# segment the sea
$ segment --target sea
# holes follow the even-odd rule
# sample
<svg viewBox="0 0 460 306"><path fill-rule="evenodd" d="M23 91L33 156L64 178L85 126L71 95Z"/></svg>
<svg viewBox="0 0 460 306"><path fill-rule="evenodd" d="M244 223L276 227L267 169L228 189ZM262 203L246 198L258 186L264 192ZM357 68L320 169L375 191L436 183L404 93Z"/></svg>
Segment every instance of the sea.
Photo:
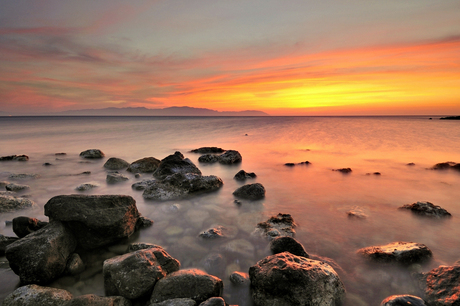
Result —
<svg viewBox="0 0 460 306"><path fill-rule="evenodd" d="M102 264L105 259L124 253L129 242L145 242L160 245L172 256L181 262L181 269L196 268L208 271L218 257L218 268L212 272L224 281L223 296L229 305L252 305L249 286L235 286L228 279L233 271L248 272L249 267L270 254L269 240L252 235L256 225L279 213L290 214L297 224L295 237L312 257L330 263L339 275L348 291L343 305L377 305L387 296L399 294L422 295L416 280L418 274L442 265L452 265L459 259L460 233L460 172L453 170L431 170L435 164L448 161L460 162L460 121L442 120L434 116L350 117L268 117L0 117L0 156L26 154L30 161L22 162L14 161L0 162L0 180L29 185L30 189L18 194L34 201L39 208L0 214L0 235L14 236L10 222L15 217L23 215L47 221L43 207L53 196L73 194L120 194L133 196L141 214L153 220L154 224L117 245L104 248L83 258L87 268L81 275L61 277L48 286L66 289L76 296L86 294L104 295ZM146 179L152 179L152 175L145 173L139 178L124 170L118 171L129 177L128 181L115 184L106 184L107 170L102 166L109 157L118 157L130 162L146 157L163 159L177 150L198 166L204 175L216 175L224 181L223 187L217 191L179 200L161 202L143 199L142 192L132 189L131 184ZM433 259L427 264L406 266L372 263L357 254L359 248L386 244L398 241L424 243L433 253ZM190 151L204 146L214 146L239 151L243 161L237 165L205 164L198 162L199 155ZM418 216L398 207L418 201L429 201L444 208L453 215L450 219L434 219ZM10 270L5 257L0 257L0 302L19 285L19 278ZM236 199L232 193L242 185L257 182L266 188L266 198L255 201ZM199 237L200 233L216 226L227 228L231 234L227 238L206 240ZM83 159L78 154L88 149L99 149L105 153L105 158L98 160ZM242 183L232 178L240 170L256 173L257 177ZM83 183L97 183L97 188L82 192L74 188ZM37 174L36 178L14 180L10 174ZM352 172L345 174L334 170L351 167ZM362 218L348 216L350 211L357 212Z"/></svg>

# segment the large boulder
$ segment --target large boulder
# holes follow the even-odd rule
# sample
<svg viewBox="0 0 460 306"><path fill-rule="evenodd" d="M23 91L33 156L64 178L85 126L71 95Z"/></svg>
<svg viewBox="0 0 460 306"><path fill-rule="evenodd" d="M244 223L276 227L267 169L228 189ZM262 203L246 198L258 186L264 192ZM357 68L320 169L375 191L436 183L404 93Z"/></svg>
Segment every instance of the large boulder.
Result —
<svg viewBox="0 0 460 306"><path fill-rule="evenodd" d="M427 261L431 259L432 255L431 251L426 245L418 243L410 242L394 242L386 245L372 246L364 248L358 250L358 253L364 256L369 259L379 262L397 262L406 265L416 263L422 263Z"/></svg>
<svg viewBox="0 0 460 306"><path fill-rule="evenodd" d="M274 255L275 254L286 252L290 252L291 254L304 257L309 258L309 255L305 250L302 244L298 242L295 238L288 236L284 236L280 237L277 237L270 241L270 249Z"/></svg>
<svg viewBox="0 0 460 306"><path fill-rule="evenodd" d="M422 202L418 202L404 205L398 209L405 209L409 210L415 214L422 216L433 217L437 218L450 217L451 215L447 210L430 202Z"/></svg>
<svg viewBox="0 0 460 306"><path fill-rule="evenodd" d="M259 183L256 183L252 184L247 184L240 187L233 192L233 195L244 199L255 200L263 199L265 196L265 189L263 185Z"/></svg>
<svg viewBox="0 0 460 306"><path fill-rule="evenodd" d="M201 175L201 172L193 162L189 159L184 157L180 152L176 151L174 154L170 155L163 159L157 169L153 174L154 177L161 179L163 179L168 176L177 173L185 174L190 173Z"/></svg>
<svg viewBox="0 0 460 306"><path fill-rule="evenodd" d="M432 270L425 274L426 283L425 294L425 300L428 306L449 306L460 305L460 266L441 266Z"/></svg>
<svg viewBox="0 0 460 306"><path fill-rule="evenodd" d="M179 270L181 264L177 260L171 257L165 250L160 247L154 247L143 249L105 260L103 265L104 283L106 295L119 295L131 299L136 299L151 294L154 287L157 282L168 274Z"/></svg>
<svg viewBox="0 0 460 306"><path fill-rule="evenodd" d="M20 278L22 284L46 284L58 277L64 272L69 257L75 249L77 244L75 238L68 228L58 221L54 221L41 229L26 236L7 246L5 254L11 268Z"/></svg>
<svg viewBox="0 0 460 306"><path fill-rule="evenodd" d="M80 156L84 158L94 159L95 158L103 158L105 155L101 150L97 149L90 149L85 151L84 151L80 153Z"/></svg>
<svg viewBox="0 0 460 306"><path fill-rule="evenodd" d="M284 252L266 257L250 268L249 273L252 289L252 294L253 300L256 306L287 306L302 305L307 306L340 305L341 302L345 295L345 289L339 277L332 267L323 262L296 256L288 252Z"/></svg>
<svg viewBox="0 0 460 306"><path fill-rule="evenodd" d="M424 300L419 297L418 297L411 295L394 295L386 298L381 302L380 306L426 306Z"/></svg>
<svg viewBox="0 0 460 306"><path fill-rule="evenodd" d="M111 170L121 170L126 168L129 167L130 164L126 161L122 159L113 157L112 157L108 159L103 166L105 168Z"/></svg>
<svg viewBox="0 0 460 306"><path fill-rule="evenodd" d="M11 212L28 208L38 207L37 206L32 200L25 198L17 197L5 194L0 194L0 213Z"/></svg>
<svg viewBox="0 0 460 306"><path fill-rule="evenodd" d="M67 302L66 302L64 306L130 306L132 305L131 301L123 297L119 296L105 296L103 297L92 294L89 294L80 296L73 298Z"/></svg>
<svg viewBox="0 0 460 306"><path fill-rule="evenodd" d="M72 299L71 293L66 290L54 288L40 286L33 284L20 287L15 290L5 298L2 305L5 306L36 306L40 305L53 306L61 306L65 304Z"/></svg>
<svg viewBox="0 0 460 306"><path fill-rule="evenodd" d="M188 173L177 173L168 176L161 180L157 180L149 183L143 193L143 197L147 199L160 200L169 200L182 198L197 194L214 191L222 187L224 182L219 177L211 175L209 176L201 176L200 174Z"/></svg>
<svg viewBox="0 0 460 306"><path fill-rule="evenodd" d="M209 298L222 296L223 286L222 280L197 269L189 269L187 270L181 270L170 274L158 281L154 288L150 301L150 303L156 303L171 299L180 298L189 298L194 300L198 303L203 302Z"/></svg>
<svg viewBox="0 0 460 306"><path fill-rule="evenodd" d="M90 249L95 248L113 243L123 238L131 236L134 232L139 216L135 201L131 196L121 195L62 195L51 198L45 206L45 215L51 218L49 220L58 220L63 222L72 230L81 246L86 249Z"/></svg>
<svg viewBox="0 0 460 306"><path fill-rule="evenodd" d="M141 159L137 160L130 164L127 170L128 171L134 173L150 173L155 171L158 167L161 161L153 157L146 157Z"/></svg>
<svg viewBox="0 0 460 306"><path fill-rule="evenodd" d="M35 218L31 218L23 216L18 216L20 217L17 217L12 220L13 232L20 238L22 238L29 234L38 230L42 228L48 224L48 222L44 222L39 220Z"/></svg>

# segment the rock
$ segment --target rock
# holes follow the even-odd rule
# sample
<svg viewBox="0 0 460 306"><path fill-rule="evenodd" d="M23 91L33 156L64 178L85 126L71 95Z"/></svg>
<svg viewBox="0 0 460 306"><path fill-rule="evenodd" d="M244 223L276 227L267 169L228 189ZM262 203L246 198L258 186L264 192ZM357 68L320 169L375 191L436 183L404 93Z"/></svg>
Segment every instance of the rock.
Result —
<svg viewBox="0 0 460 306"><path fill-rule="evenodd" d="M228 305L222 297L212 297L199 304L199 306L228 306Z"/></svg>
<svg viewBox="0 0 460 306"><path fill-rule="evenodd" d="M232 164L239 163L242 161L242 157L240 153L238 151L232 150L227 150L226 152L219 156L219 163L224 164L228 164L226 165Z"/></svg>
<svg viewBox="0 0 460 306"><path fill-rule="evenodd" d="M345 289L339 277L332 267L323 262L313 260L302 257L296 256L288 252L284 252L266 257L249 268L249 274L251 283L253 300L256 306L267 305L307 305L311 306L322 305L340 305L341 302L345 295Z"/></svg>
<svg viewBox="0 0 460 306"><path fill-rule="evenodd" d="M398 209L408 209L412 211L414 213L418 215L438 218L449 217L452 215L444 209L430 202L415 202L417 203L403 205L403 206Z"/></svg>
<svg viewBox="0 0 460 306"><path fill-rule="evenodd" d="M180 152L177 151L173 154L168 156L162 160L157 169L153 174L154 177L161 179L163 179L170 175L178 173L183 174L196 174L200 176L202 175L201 171L196 167L190 159L184 157Z"/></svg>
<svg viewBox="0 0 460 306"><path fill-rule="evenodd" d="M149 248L132 252L105 260L103 265L104 283L106 295L119 295L131 299L141 298L151 294L154 287L157 282L168 274L180 270L180 262L173 258L161 248Z"/></svg>
<svg viewBox="0 0 460 306"><path fill-rule="evenodd" d="M337 171L343 173L343 174L347 174L352 172L352 169L350 168L342 168L338 169L333 169L333 171Z"/></svg>
<svg viewBox="0 0 460 306"><path fill-rule="evenodd" d="M234 179L239 181L243 181L247 179L256 178L256 174L252 172L250 173L247 172L243 170L240 170L236 175L235 173Z"/></svg>
<svg viewBox="0 0 460 306"><path fill-rule="evenodd" d="M5 188L7 191L18 192L23 191L31 188L29 187L31 186L26 185L11 183L7 185L6 184Z"/></svg>
<svg viewBox="0 0 460 306"><path fill-rule="evenodd" d="M242 272L241 272L235 271L237 272L233 272L229 277L231 283L235 285L245 285L250 283L249 274Z"/></svg>
<svg viewBox="0 0 460 306"><path fill-rule="evenodd" d="M190 173L175 173L175 174L168 176L161 180L157 180L144 190L143 195L144 199L163 200L170 200L183 198L197 194L214 191L222 187L223 183L221 179L213 175L207 176L202 176L198 174Z"/></svg>
<svg viewBox="0 0 460 306"><path fill-rule="evenodd" d="M295 166L295 164L293 163L286 163L283 165L291 167Z"/></svg>
<svg viewBox="0 0 460 306"><path fill-rule="evenodd" d="M169 299L162 302L156 303L152 303L148 305L150 306L196 306L196 302L192 299L188 298L177 298L175 299Z"/></svg>
<svg viewBox="0 0 460 306"><path fill-rule="evenodd" d="M290 214L284 214L280 213L276 216L270 217L267 221L258 223L255 230L250 234L253 236L258 236L266 238L271 240L279 236L284 236L293 237L295 234L295 229L294 229L297 225Z"/></svg>
<svg viewBox="0 0 460 306"><path fill-rule="evenodd" d="M265 189L263 185L259 183L256 183L252 184L247 184L242 186L234 191L233 194L234 196L246 199L252 200L256 200L263 199L265 196Z"/></svg>
<svg viewBox="0 0 460 306"><path fill-rule="evenodd" d="M435 170L444 170L451 169L455 170L460 171L460 163L457 163L449 161L450 162L447 162L439 163L435 165L430 169Z"/></svg>
<svg viewBox="0 0 460 306"><path fill-rule="evenodd" d="M201 163L214 163L219 161L219 156L211 154L206 154L199 157L198 160Z"/></svg>
<svg viewBox="0 0 460 306"><path fill-rule="evenodd" d="M224 228L225 227L220 226L218 226L214 228L211 228L199 234L199 237L206 239L212 239L225 237L224 236L223 232Z"/></svg>
<svg viewBox="0 0 460 306"><path fill-rule="evenodd" d="M427 305L434 306L460 305L460 266L441 266L434 269L425 274L426 283L425 292L425 300Z"/></svg>
<svg viewBox="0 0 460 306"><path fill-rule="evenodd" d="M0 157L0 161L28 161L29 159L30 158L26 155L12 155L8 156L4 156Z"/></svg>
<svg viewBox="0 0 460 306"><path fill-rule="evenodd" d="M110 184L114 184L119 182L123 182L124 181L129 180L129 178L122 174L118 173L109 173L106 178L106 182Z"/></svg>
<svg viewBox="0 0 460 306"><path fill-rule="evenodd" d="M225 150L221 148L217 147L202 147L197 149L191 150L192 153L198 153L202 154L209 153L221 153L225 152Z"/></svg>
<svg viewBox="0 0 460 306"><path fill-rule="evenodd" d="M221 275L224 273L225 269L226 261L223 255L218 253L210 253L212 254L207 254L201 261L202 266L203 266L206 272L212 275Z"/></svg>
<svg viewBox="0 0 460 306"><path fill-rule="evenodd" d="M40 177L40 175L39 174L31 173L22 173L18 174L13 174L9 175L10 180L11 179L20 180L32 179L36 179Z"/></svg>
<svg viewBox="0 0 460 306"><path fill-rule="evenodd" d="M187 270L182 270L174 272L159 280L155 286L149 303L156 303L175 298L189 298L195 300L198 304L212 297L221 297L223 289L223 281L198 269L189 269Z"/></svg>
<svg viewBox="0 0 460 306"><path fill-rule="evenodd" d="M79 254L75 253L74 253L69 256L64 272L64 274L69 275L77 275L81 273L85 270L85 265L82 260Z"/></svg>
<svg viewBox="0 0 460 306"><path fill-rule="evenodd" d="M415 306L426 306L424 300L419 297L414 296L410 295L394 295L386 298L380 303L380 306L408 306L412 305Z"/></svg>
<svg viewBox="0 0 460 306"><path fill-rule="evenodd" d="M358 207L355 207L350 210L346 212L349 218L364 219L368 217L362 210L362 209Z"/></svg>
<svg viewBox="0 0 460 306"><path fill-rule="evenodd" d="M85 151L84 151L80 153L80 156L84 158L94 159L95 158L103 158L105 155L101 150L97 149L90 149Z"/></svg>
<svg viewBox="0 0 460 306"><path fill-rule="evenodd" d="M128 171L134 173L150 173L155 171L158 167L161 161L153 157L146 157L141 159L137 160L130 164L127 170Z"/></svg>
<svg viewBox="0 0 460 306"><path fill-rule="evenodd" d="M248 258L253 258L255 250L254 244L244 239L235 239L219 246L219 251L223 252L221 253L226 253L235 254Z"/></svg>
<svg viewBox="0 0 460 306"><path fill-rule="evenodd" d="M25 237L7 246L5 254L9 262L11 268L20 278L22 284L45 284L49 283L61 275L64 271L69 257L76 248L76 241L71 231L60 222L54 221L41 229L28 235Z"/></svg>
<svg viewBox="0 0 460 306"><path fill-rule="evenodd" d="M57 156L62 156L67 155L67 153L61 152L57 153L54 154Z"/></svg>
<svg viewBox="0 0 460 306"><path fill-rule="evenodd" d="M96 183L85 183L83 184L82 184L76 187L75 190L80 191L87 191L92 189L95 188L99 187L100 186Z"/></svg>
<svg viewBox="0 0 460 306"><path fill-rule="evenodd" d="M89 294L80 296L73 298L63 306L130 306L132 305L131 301L123 297L119 296L102 297L92 294Z"/></svg>
<svg viewBox="0 0 460 306"><path fill-rule="evenodd" d="M153 225L154 223L154 221L150 219L143 216L140 216L137 221L136 226L136 230L147 228Z"/></svg>
<svg viewBox="0 0 460 306"><path fill-rule="evenodd" d="M448 116L446 117L441 117L440 120L460 120L460 116Z"/></svg>
<svg viewBox="0 0 460 306"><path fill-rule="evenodd" d="M108 159L103 166L105 168L111 170L121 170L126 168L130 166L130 164L126 161L122 159L113 157L112 157Z"/></svg>
<svg viewBox="0 0 460 306"><path fill-rule="evenodd" d="M42 165L44 166L51 166L54 164L52 164L48 162L47 162Z"/></svg>
<svg viewBox="0 0 460 306"><path fill-rule="evenodd" d="M128 248L127 252L132 252L145 249L154 248L161 248L161 246L155 244L139 242L137 243L133 243L128 246Z"/></svg>
<svg viewBox="0 0 460 306"><path fill-rule="evenodd" d="M153 185L155 185L154 184L156 180L142 180L144 181L134 183L132 186L132 189L139 190L144 190L149 187Z"/></svg>
<svg viewBox="0 0 460 306"><path fill-rule="evenodd" d="M422 263L427 261L432 258L432 253L430 249L423 244L416 243L410 242L395 242L385 245L368 247L358 250L358 253L372 260L379 262L396 262L407 265L415 263Z"/></svg>
<svg viewBox="0 0 460 306"><path fill-rule="evenodd" d="M308 161L305 161L298 163L298 165L308 165L312 164ZM290 162L292 163L285 163L285 167L286 166L292 167L296 165L297 164Z"/></svg>
<svg viewBox="0 0 460 306"><path fill-rule="evenodd" d="M0 234L0 256L4 256L5 254L6 247L19 239L20 238L14 237L8 237Z"/></svg>
<svg viewBox="0 0 460 306"><path fill-rule="evenodd" d="M294 238L287 236L283 237L278 237L271 240L270 245L270 249L274 255L275 254L276 254L284 252L288 252L294 255L300 256L304 257L309 258L309 255L305 250L302 244L300 243Z"/></svg>
<svg viewBox="0 0 460 306"><path fill-rule="evenodd" d="M3 302L2 306L36 306L40 305L53 306L61 306L67 302L72 299L71 293L66 290L40 286L34 284L23 286L18 288L6 297Z"/></svg>
<svg viewBox="0 0 460 306"><path fill-rule="evenodd" d="M411 162L406 164L408 166L415 166L415 163Z"/></svg>
<svg viewBox="0 0 460 306"><path fill-rule="evenodd" d="M95 248L113 243L123 238L131 236L134 232L139 215L135 201L132 197L124 195L62 195L51 198L45 205L45 215L52 220L57 220L61 221L73 231L78 241L79 245L86 249L90 249Z"/></svg>
<svg viewBox="0 0 460 306"><path fill-rule="evenodd" d="M36 207L37 205L32 201L30 199L24 198L15 197L10 195L6 195L0 194L0 213L10 212L23 209Z"/></svg>
<svg viewBox="0 0 460 306"><path fill-rule="evenodd" d="M38 230L42 228L48 224L48 222L44 222L39 220L35 218L31 218L23 216L15 217L12 221L13 232L20 238L22 238L29 234Z"/></svg>

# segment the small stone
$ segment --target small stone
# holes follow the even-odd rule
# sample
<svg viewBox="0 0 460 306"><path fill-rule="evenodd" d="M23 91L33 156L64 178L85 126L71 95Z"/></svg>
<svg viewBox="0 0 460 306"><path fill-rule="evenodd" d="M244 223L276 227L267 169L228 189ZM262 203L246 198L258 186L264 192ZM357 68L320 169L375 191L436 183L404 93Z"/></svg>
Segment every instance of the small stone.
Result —
<svg viewBox="0 0 460 306"><path fill-rule="evenodd" d="M352 172L352 169L350 168L342 168L338 169L333 169L333 171L342 172L340 173L347 174Z"/></svg>
<svg viewBox="0 0 460 306"><path fill-rule="evenodd" d="M99 187L100 186L96 183L85 183L80 185L75 188L78 191L87 191L92 189L95 188Z"/></svg>
<svg viewBox="0 0 460 306"><path fill-rule="evenodd" d="M103 158L105 155L101 150L97 149L91 149L84 151L80 153L80 156L84 158L88 158L92 159L99 158Z"/></svg>
<svg viewBox="0 0 460 306"><path fill-rule="evenodd" d="M235 173L234 179L236 180L243 181L247 179L249 179L256 178L256 174L252 172L250 173L247 172L243 170L240 170L236 175Z"/></svg>
<svg viewBox="0 0 460 306"><path fill-rule="evenodd" d="M119 182L123 182L124 181L129 180L129 178L122 174L118 173L109 173L106 178L106 182L110 184L114 184Z"/></svg>

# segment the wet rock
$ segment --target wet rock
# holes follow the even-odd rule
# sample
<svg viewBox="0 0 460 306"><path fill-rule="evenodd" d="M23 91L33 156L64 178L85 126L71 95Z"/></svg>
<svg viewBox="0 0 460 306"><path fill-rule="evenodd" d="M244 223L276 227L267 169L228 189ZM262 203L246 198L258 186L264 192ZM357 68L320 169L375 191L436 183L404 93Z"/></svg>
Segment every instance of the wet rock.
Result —
<svg viewBox="0 0 460 306"><path fill-rule="evenodd" d="M160 179L164 179L168 176L178 173L183 174L196 174L201 176L201 171L193 163L190 159L184 157L180 152L176 151L174 154L170 155L163 159L157 169L153 174L153 176Z"/></svg>
<svg viewBox="0 0 460 306"><path fill-rule="evenodd" d="M241 272L235 271L237 272L233 272L229 277L230 282L235 285L245 285L250 283L249 274L242 272Z"/></svg>
<svg viewBox="0 0 460 306"><path fill-rule="evenodd" d="M256 178L256 174L252 172L250 173L249 173L243 170L240 170L236 175L235 173L234 179L239 181L243 181L247 179L249 179Z"/></svg>
<svg viewBox="0 0 460 306"><path fill-rule="evenodd" d="M98 187L100 186L96 183L85 183L83 184L82 184L76 187L75 190L80 191L87 191Z"/></svg>
<svg viewBox="0 0 460 306"><path fill-rule="evenodd" d="M103 297L92 294L88 294L80 296L73 298L64 305L67 306L130 306L132 305L131 301L123 297L119 296L115 296Z"/></svg>
<svg viewBox="0 0 460 306"><path fill-rule="evenodd" d="M192 195L215 191L216 190L222 187L223 183L221 179L213 175L207 176L202 176L198 174L190 173L175 173L164 178L164 179L155 181L147 188L143 191L143 197L147 199L160 200L170 200L184 198Z"/></svg>
<svg viewBox="0 0 460 306"><path fill-rule="evenodd" d="M228 306L228 305L222 297L212 297L199 304L199 306Z"/></svg>
<svg viewBox="0 0 460 306"><path fill-rule="evenodd" d="M14 237L8 237L0 234L0 256L4 256L5 252L7 246L18 240L20 238Z"/></svg>
<svg viewBox="0 0 460 306"><path fill-rule="evenodd" d="M7 185L6 184L5 188L7 191L18 192L23 191L31 188L29 187L31 186L26 185L11 183Z"/></svg>
<svg viewBox="0 0 460 306"><path fill-rule="evenodd" d="M69 275L77 275L81 273L85 270L85 265L82 260L79 254L75 253L74 253L69 256L64 272L64 274Z"/></svg>
<svg viewBox="0 0 460 306"><path fill-rule="evenodd" d="M352 169L350 168L341 168L337 169L333 169L333 171L337 171L343 173L343 174L347 174L352 172Z"/></svg>
<svg viewBox="0 0 460 306"><path fill-rule="evenodd" d="M32 284L24 286L18 288L6 297L3 302L2 306L36 306L40 305L53 306L63 306L67 302L72 299L71 293L66 290L40 286Z"/></svg>
<svg viewBox="0 0 460 306"><path fill-rule="evenodd" d="M407 209L418 215L438 218L449 217L452 215L444 209L430 202L415 202L417 203L403 205L403 206L398 209Z"/></svg>
<svg viewBox="0 0 460 306"><path fill-rule="evenodd" d="M35 218L31 218L23 216L15 217L12 221L13 232L20 238L22 238L29 234L38 230L42 228L48 224L48 222L44 222L39 220Z"/></svg>
<svg viewBox="0 0 460 306"><path fill-rule="evenodd" d="M140 216L137 221L136 226L136 230L141 229L147 228L153 225L154 223L154 221L150 219L143 216Z"/></svg>
<svg viewBox="0 0 460 306"><path fill-rule="evenodd" d="M103 266L104 284L106 295L119 295L131 299L137 299L151 294L154 287L157 282L168 274L179 270L181 264L161 248L149 248L132 252L105 260Z"/></svg>
<svg viewBox="0 0 460 306"><path fill-rule="evenodd" d="M256 306L269 305L309 305L313 306L320 305L340 305L341 302L345 295L345 289L339 277L332 267L323 262L313 260L302 257L296 256L288 252L268 256L249 269L249 274L251 283L253 300Z"/></svg>
<svg viewBox="0 0 460 306"><path fill-rule="evenodd" d="M64 226L61 222L56 221L51 223L39 230L30 234L23 238L7 246L5 254L13 271L19 276L22 284L45 284L49 283L61 275L64 271L69 257L76 248L76 242L75 238L69 229Z"/></svg>
<svg viewBox="0 0 460 306"><path fill-rule="evenodd" d="M198 153L202 154L209 153L221 153L225 152L225 150L221 148L217 147L202 147L197 149L191 150L192 153Z"/></svg>
<svg viewBox="0 0 460 306"><path fill-rule="evenodd" d="M302 244L298 242L295 238L287 236L283 237L277 237L270 241L270 249L274 255L275 254L276 254L284 252L288 252L294 255L300 256L304 257L309 258L309 255L305 250Z"/></svg>
<svg viewBox="0 0 460 306"><path fill-rule="evenodd" d="M223 234L224 228L225 227L219 226L218 226L214 228L211 228L199 234L199 237L206 239L211 239L220 238L224 237L224 232Z"/></svg>
<svg viewBox="0 0 460 306"><path fill-rule="evenodd" d="M219 156L211 154L206 154L199 157L198 160L201 163L215 163L219 161Z"/></svg>
<svg viewBox="0 0 460 306"><path fill-rule="evenodd" d="M425 274L426 283L425 292L425 300L427 305L437 306L460 305L460 266L441 266L434 269Z"/></svg>
<svg viewBox="0 0 460 306"><path fill-rule="evenodd" d="M265 189L263 185L259 183L256 183L252 184L247 184L242 186L234 191L233 194L234 196L246 199L252 200L256 200L263 199L265 196Z"/></svg>
<svg viewBox="0 0 460 306"><path fill-rule="evenodd" d="M195 300L198 304L212 297L222 297L223 283L219 278L208 274L203 271L196 269L189 269L187 270L182 270L174 272L159 280L155 286L149 303L156 303L175 298L189 298Z"/></svg>
<svg viewBox="0 0 460 306"><path fill-rule="evenodd" d="M21 173L19 174L13 174L9 175L9 179L22 180L32 179L36 179L40 177L40 175L39 174L31 173Z"/></svg>
<svg viewBox="0 0 460 306"><path fill-rule="evenodd" d="M286 163L283 165L291 167L295 166L295 164L293 163Z"/></svg>
<svg viewBox="0 0 460 306"><path fill-rule="evenodd" d="M368 217L362 210L362 209L358 207L355 207L350 210L346 212L349 218L364 219Z"/></svg>
<svg viewBox="0 0 460 306"><path fill-rule="evenodd" d="M258 223L255 229L251 235L254 236L258 236L266 238L270 240L280 236L284 236L293 237L295 234L295 227L297 226L290 214L284 214L280 213L276 216L270 217L267 221Z"/></svg>
<svg viewBox="0 0 460 306"><path fill-rule="evenodd" d="M149 187L153 185L155 185L154 184L156 180L142 180L144 181L134 183L132 186L132 189L139 190L144 190Z"/></svg>
<svg viewBox="0 0 460 306"><path fill-rule="evenodd" d="M145 249L156 248L163 248L160 246L155 244L140 242L136 243L133 243L128 246L128 248L127 252L132 252Z"/></svg>
<svg viewBox="0 0 460 306"><path fill-rule="evenodd" d="M118 173L109 173L106 178L106 182L110 184L114 184L120 182L122 182L128 180L130 179L126 176L122 174Z"/></svg>
<svg viewBox="0 0 460 306"><path fill-rule="evenodd" d="M0 157L0 161L28 161L29 159L30 158L26 155L12 155L8 156L4 156Z"/></svg>
<svg viewBox="0 0 460 306"><path fill-rule="evenodd" d="M418 297L411 295L394 295L386 298L380 303L380 306L407 306L411 305L416 306L426 306L424 300L419 297Z"/></svg>
<svg viewBox="0 0 460 306"><path fill-rule="evenodd" d="M195 301L193 299L187 298L178 298L174 299L169 299L162 302L156 303L152 303L148 305L150 306L195 306L197 305Z"/></svg>
<svg viewBox="0 0 460 306"><path fill-rule="evenodd" d="M406 265L416 263L422 263L427 261L432 258L432 253L430 249L423 244L416 243L410 242L395 242L385 245L368 247L358 250L358 253L372 260L379 262L397 262Z"/></svg>
<svg viewBox="0 0 460 306"><path fill-rule="evenodd" d="M84 158L95 159L102 158L106 155L100 150L98 149L91 149L84 151L80 153L80 156Z"/></svg>
<svg viewBox="0 0 460 306"><path fill-rule="evenodd" d="M132 197L124 195L62 195L51 198L45 205L45 215L52 220L58 220L63 222L74 232L79 244L86 249L90 249L111 244L123 238L128 237L134 233L136 224L139 216L135 201Z"/></svg>
<svg viewBox="0 0 460 306"><path fill-rule="evenodd" d="M17 197L9 195L0 194L0 213L11 212L24 209L37 207L37 205L32 201L30 199Z"/></svg>
<svg viewBox="0 0 460 306"><path fill-rule="evenodd" d="M226 165L239 163L242 161L242 157L240 153L238 151L234 150L227 150L226 152L219 156L219 163L224 164L228 164Z"/></svg>
<svg viewBox="0 0 460 306"><path fill-rule="evenodd" d="M112 157L108 159L103 166L105 168L111 170L121 170L126 168L130 166L130 164L126 161L122 159L113 157Z"/></svg>
<svg viewBox="0 0 460 306"><path fill-rule="evenodd" d="M451 169L455 170L460 171L460 163L457 163L449 161L450 162L447 162L439 163L435 165L430 169L435 170L444 170Z"/></svg>
<svg viewBox="0 0 460 306"><path fill-rule="evenodd" d="M137 160L130 164L127 170L128 171L134 173L151 173L155 171L158 167L161 161L153 157L146 157L141 159Z"/></svg>

